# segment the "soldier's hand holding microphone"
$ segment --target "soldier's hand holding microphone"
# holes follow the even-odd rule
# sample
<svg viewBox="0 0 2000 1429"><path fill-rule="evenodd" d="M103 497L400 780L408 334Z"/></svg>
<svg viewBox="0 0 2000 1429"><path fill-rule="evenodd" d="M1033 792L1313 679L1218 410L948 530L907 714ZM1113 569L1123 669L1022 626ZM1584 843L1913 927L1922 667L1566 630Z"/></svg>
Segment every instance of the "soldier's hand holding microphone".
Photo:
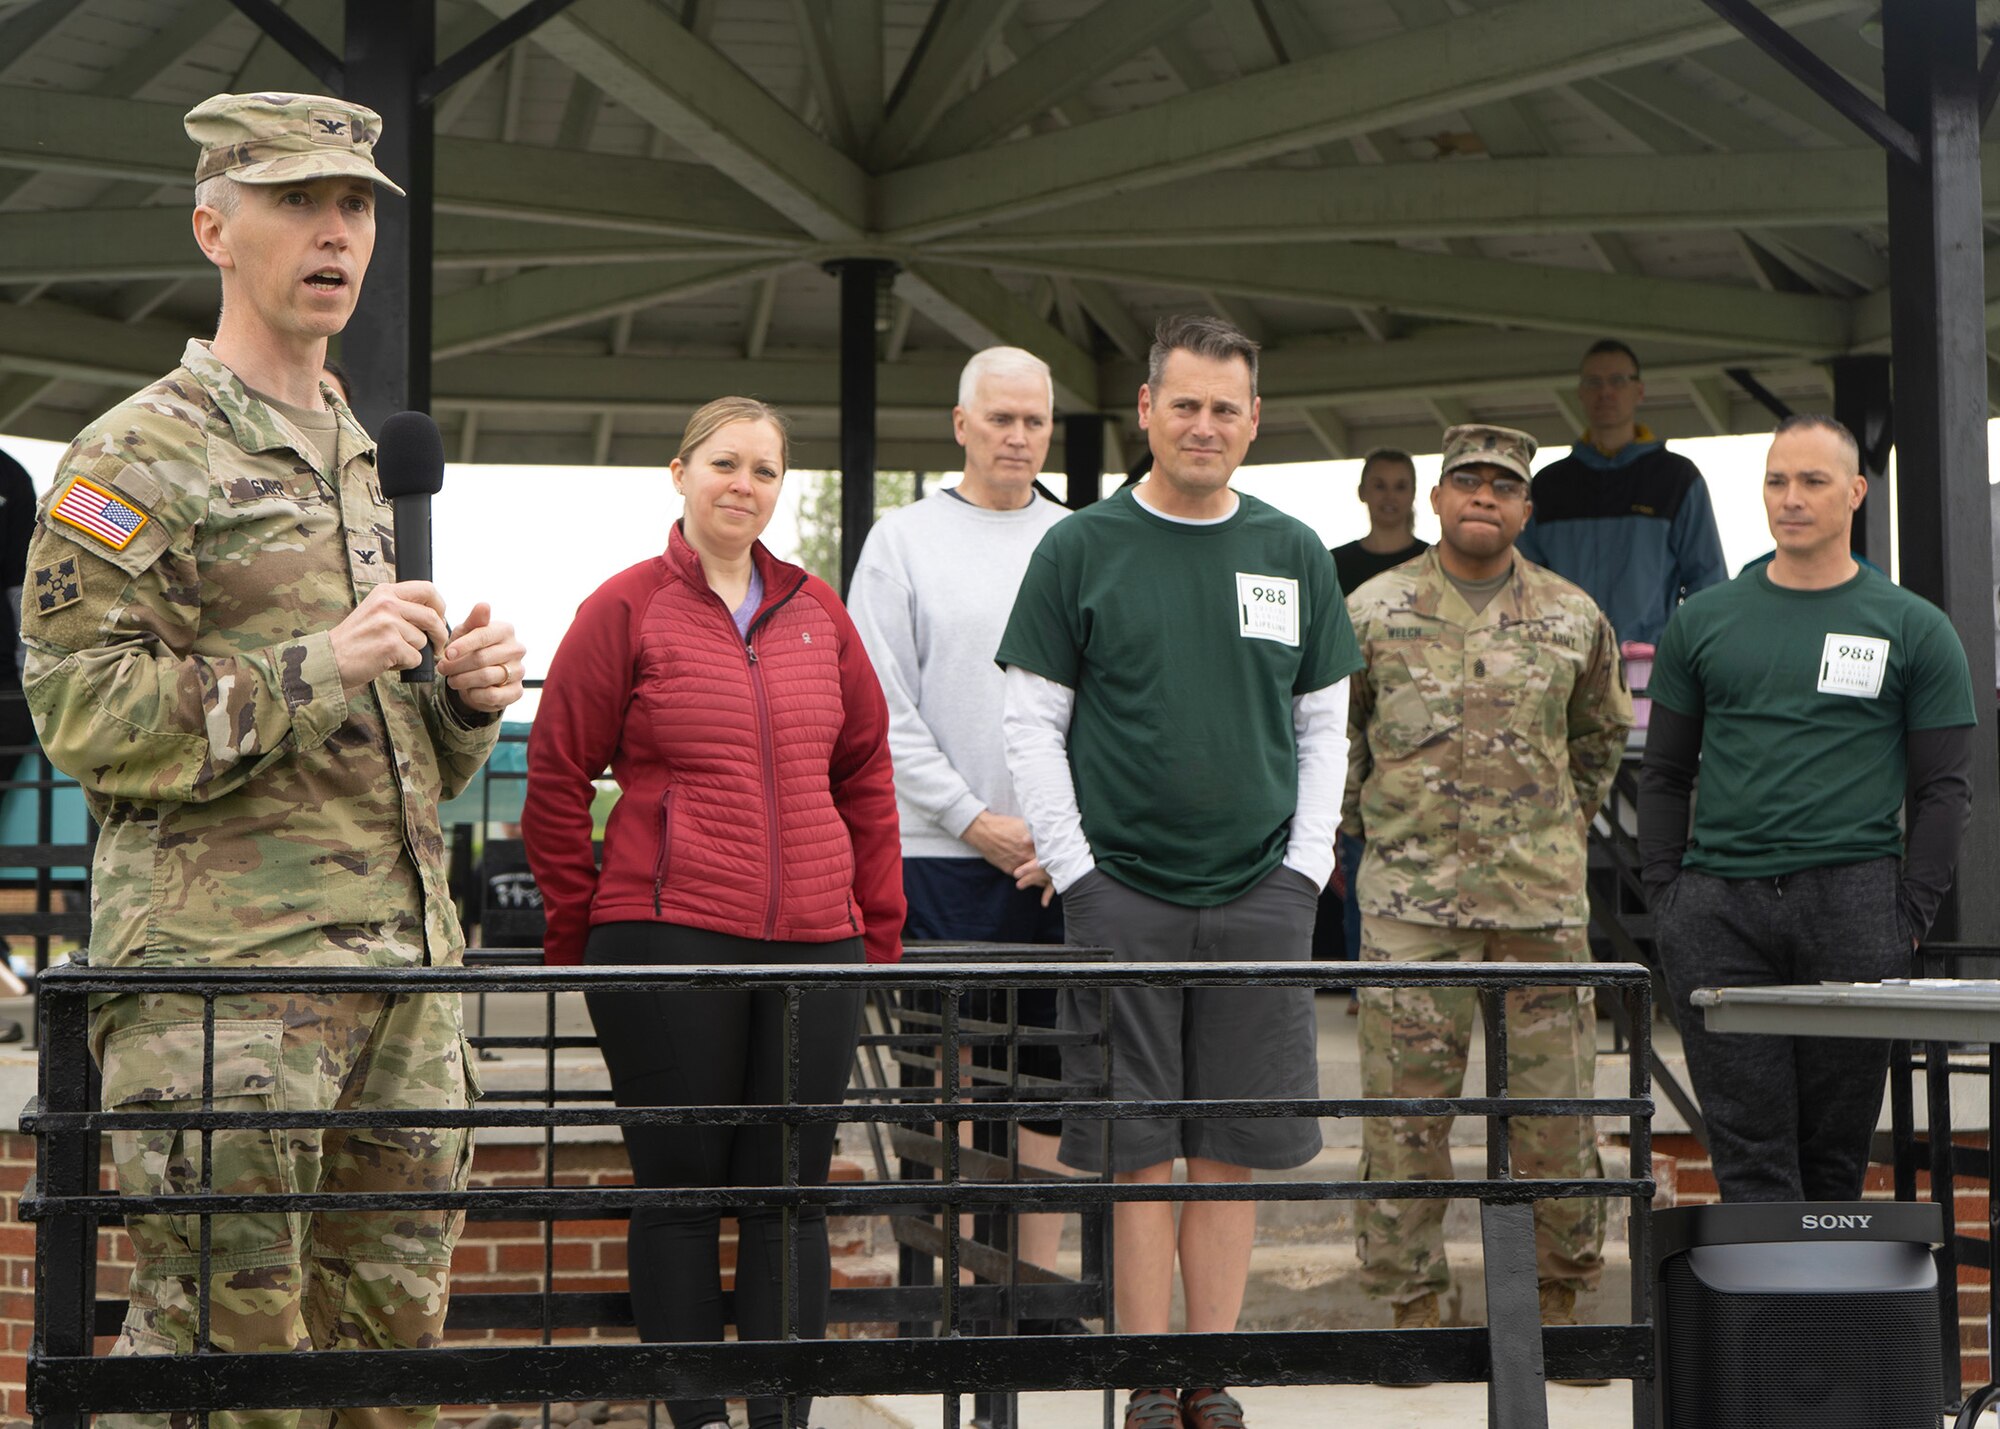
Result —
<svg viewBox="0 0 2000 1429"><path fill-rule="evenodd" d="M377 454L381 488L394 506L397 572L407 578L375 588L331 635L344 686L351 690L393 669L402 671L405 682L432 680L431 653L439 652L438 668L459 706L475 714L496 714L522 697L524 650L510 623L492 621L490 607L482 601L455 630L446 626L444 599L431 582L430 497L441 490L444 466L443 442L434 422L424 412L398 412L384 423Z"/></svg>
<svg viewBox="0 0 2000 1429"><path fill-rule="evenodd" d="M329 636L344 689L352 691L391 671L418 669L427 651L436 647L444 652L437 669L462 706L476 713L496 713L521 699L525 650L510 623L492 621L489 604L478 603L456 629L447 628L442 594L429 581L404 581L378 585Z"/></svg>

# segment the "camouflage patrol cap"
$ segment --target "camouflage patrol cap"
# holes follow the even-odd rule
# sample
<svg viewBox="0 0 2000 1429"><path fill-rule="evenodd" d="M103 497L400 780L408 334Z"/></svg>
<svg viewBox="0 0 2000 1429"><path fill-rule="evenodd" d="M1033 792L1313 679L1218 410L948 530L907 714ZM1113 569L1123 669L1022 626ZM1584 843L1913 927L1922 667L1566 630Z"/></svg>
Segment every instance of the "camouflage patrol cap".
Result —
<svg viewBox="0 0 2000 1429"><path fill-rule="evenodd" d="M1448 428L1444 434L1441 475L1465 465L1492 464L1518 475L1525 480L1531 479L1531 465L1538 448L1537 440L1523 431L1489 424L1462 424Z"/></svg>
<svg viewBox="0 0 2000 1429"><path fill-rule="evenodd" d="M383 129L380 116L362 105L322 96L271 92L215 95L188 112L183 122L188 136L201 146L196 183L222 174L244 184L271 184L346 175L369 179L400 195L405 193L374 164L372 147Z"/></svg>

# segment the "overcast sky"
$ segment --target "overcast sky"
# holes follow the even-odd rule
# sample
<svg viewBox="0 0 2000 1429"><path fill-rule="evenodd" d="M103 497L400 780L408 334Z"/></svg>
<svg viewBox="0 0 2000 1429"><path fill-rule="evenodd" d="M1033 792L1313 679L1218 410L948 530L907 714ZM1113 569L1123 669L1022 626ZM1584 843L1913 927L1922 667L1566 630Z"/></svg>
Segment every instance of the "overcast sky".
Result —
<svg viewBox="0 0 2000 1429"><path fill-rule="evenodd" d="M433 508L436 573L455 620L476 600L485 599L518 627L529 649L528 674L541 676L579 602L612 574L657 552L680 509L665 468L452 466ZM1697 463L1707 477L1730 570L1771 548L1759 492L1767 437L1749 436L1676 441L1671 445ZM1306 522L1331 546L1357 538L1367 530L1366 512L1355 496L1358 461L1246 468L1235 484ZM819 473L793 472L766 538L774 553L789 558L796 554L798 504ZM58 444L0 436L0 447L24 463L40 492L46 489L62 449ZM1436 526L1425 495L1436 476L1438 456L1419 456L1418 535L1435 540ZM1567 448L1544 450L1536 467L1561 457ZM2000 480L2000 455L1988 479Z"/></svg>

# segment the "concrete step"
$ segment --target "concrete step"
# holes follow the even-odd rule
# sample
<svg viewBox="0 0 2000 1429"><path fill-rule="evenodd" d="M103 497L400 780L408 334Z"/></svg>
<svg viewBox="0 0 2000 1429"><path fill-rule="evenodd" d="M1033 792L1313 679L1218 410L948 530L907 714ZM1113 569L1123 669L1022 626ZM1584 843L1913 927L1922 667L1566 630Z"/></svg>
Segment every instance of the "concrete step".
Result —
<svg viewBox="0 0 2000 1429"><path fill-rule="evenodd" d="M1361 1305L1356 1254L1356 1202L1341 1200L1271 1200L1259 1204L1253 1254L1253 1282L1265 1288L1258 1295L1278 1321L1298 1318L1297 1298L1323 1285L1335 1285L1333 1304L1345 1304L1351 1310ZM842 1219L835 1223L849 1254L837 1261L859 1283L894 1266L894 1246L882 1221ZM1481 1227L1479 1203L1468 1198L1446 1201L1443 1233L1455 1263L1471 1267L1465 1273L1477 1281ZM1328 1148L1307 1165L1282 1173L1259 1173L1262 1180L1277 1182L1353 1180L1358 1176L1358 1152L1351 1148ZM1605 1257L1622 1262L1629 1253L1629 1201L1609 1197ZM1068 1274L1080 1273L1081 1233L1077 1217L1066 1218L1060 1259ZM1475 1148L1454 1148L1454 1172L1466 1180L1484 1176L1483 1153ZM1627 1147L1610 1145L1599 1148L1607 1177L1624 1177L1628 1161ZM1295 1328L1299 1326L1273 1323L1260 1328ZM1469 1303L1483 1305L1483 1290Z"/></svg>
<svg viewBox="0 0 2000 1429"><path fill-rule="evenodd" d="M1260 1245L1305 1245L1338 1241L1351 1244L1355 1230L1355 1203L1335 1200L1266 1201L1259 1209L1257 1237ZM1359 1179L1359 1147L1329 1146L1306 1165L1286 1172L1259 1173L1259 1179L1275 1181L1334 1181ZM1478 1202L1455 1199L1446 1203L1446 1239L1476 1242L1479 1236ZM1453 1172L1458 1179L1482 1179L1485 1175L1485 1155L1482 1147L1452 1146ZM1605 1176L1619 1179L1628 1174L1629 1149L1621 1145L1604 1145L1599 1148ZM1607 1237L1622 1241L1626 1234L1626 1201L1613 1199Z"/></svg>
<svg viewBox="0 0 2000 1429"><path fill-rule="evenodd" d="M1352 1246L1356 1230L1354 1201L1312 1198L1308 1200L1269 1200L1260 1204L1256 1230L1257 1245L1277 1247ZM1256 1173L1260 1182L1318 1182L1359 1180L1360 1154L1358 1146L1327 1146L1307 1164L1290 1170ZM1477 1243L1480 1235L1479 1203L1468 1198L1446 1201L1445 1234L1448 1240ZM1452 1146L1453 1172L1457 1179L1484 1179L1485 1158L1482 1146ZM1628 1173L1629 1147L1607 1143L1598 1149L1606 1178L1624 1178ZM1607 1242L1623 1243L1628 1233L1628 1201L1610 1197ZM842 1139L841 1155L866 1163L865 1141ZM1081 1244L1077 1219L1066 1220L1063 1244L1073 1250ZM1176 1181L1185 1181L1185 1166L1176 1166ZM869 1250L881 1251L887 1244L870 1242Z"/></svg>
<svg viewBox="0 0 2000 1429"><path fill-rule="evenodd" d="M1344 1016L1342 999L1319 999L1319 1071L1321 1096L1329 1098L1357 1098L1363 1095L1359 1058L1357 1019ZM1628 1052L1611 1053L1608 1027L1600 1023L1600 1043L1593 1096L1621 1098L1630 1094L1630 1058ZM1475 1029L1461 1095L1482 1095L1487 1071L1482 1037ZM1322 1118L1322 1134L1329 1145L1359 1145L1364 1118ZM1690 1086L1684 1055L1670 1029L1663 1029L1666 1034L1656 1045L1664 1064L1683 1087ZM1654 1089L1655 1110L1652 1122L1654 1132L1683 1132L1690 1128L1668 1099ZM1457 1118L1451 1133L1454 1144L1483 1144L1483 1127L1477 1118ZM1622 1135L1628 1128L1623 1118L1605 1118L1599 1130Z"/></svg>
<svg viewBox="0 0 2000 1429"><path fill-rule="evenodd" d="M1246 1330L1291 1330L1387 1328L1391 1322L1389 1307L1362 1292L1358 1259L1351 1243L1339 1246L1255 1246L1240 1327ZM1482 1254L1478 1241L1462 1242L1447 1239L1446 1255L1453 1272L1453 1287L1444 1304L1446 1325L1485 1325L1486 1304ZM1596 1290L1578 1297L1578 1319L1583 1322L1630 1323L1630 1262L1608 1244L1603 1280Z"/></svg>

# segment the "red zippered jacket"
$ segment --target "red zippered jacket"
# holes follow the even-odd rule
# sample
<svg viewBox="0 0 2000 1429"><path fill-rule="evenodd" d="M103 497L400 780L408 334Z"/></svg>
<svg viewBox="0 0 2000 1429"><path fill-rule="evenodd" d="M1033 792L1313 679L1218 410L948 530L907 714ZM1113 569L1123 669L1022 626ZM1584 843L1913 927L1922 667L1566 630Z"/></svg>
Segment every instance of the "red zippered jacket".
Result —
<svg viewBox="0 0 2000 1429"><path fill-rule="evenodd" d="M832 589L797 566L779 561L759 542L752 552L765 595L744 639L675 524L666 553L616 574L583 603L551 666L532 731L522 833L547 916L546 962L578 964L591 925L654 920L769 941L831 942L863 933L869 962L896 962L905 912L886 703L855 628ZM591 782L608 764L622 792L606 828L601 872L592 855Z"/></svg>

